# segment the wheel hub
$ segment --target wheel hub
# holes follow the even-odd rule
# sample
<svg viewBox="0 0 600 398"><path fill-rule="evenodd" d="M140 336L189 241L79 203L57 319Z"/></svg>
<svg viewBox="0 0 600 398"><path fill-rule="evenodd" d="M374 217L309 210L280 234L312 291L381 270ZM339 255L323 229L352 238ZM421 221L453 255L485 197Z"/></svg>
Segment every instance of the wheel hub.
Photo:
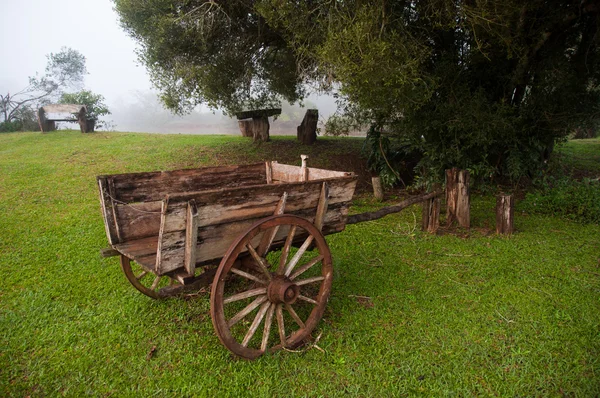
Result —
<svg viewBox="0 0 600 398"><path fill-rule="evenodd" d="M278 304L281 303L289 304L293 304L297 299L299 295L300 291L299 286L290 281L287 277L282 277L278 276L273 278L269 285L267 289L267 295L270 302Z"/></svg>

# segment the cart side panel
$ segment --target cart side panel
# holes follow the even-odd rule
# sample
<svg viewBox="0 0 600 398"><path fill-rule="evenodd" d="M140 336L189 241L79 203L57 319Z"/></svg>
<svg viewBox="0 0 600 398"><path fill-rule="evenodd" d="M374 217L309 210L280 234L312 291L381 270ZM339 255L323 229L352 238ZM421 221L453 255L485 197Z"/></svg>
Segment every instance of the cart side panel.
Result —
<svg viewBox="0 0 600 398"><path fill-rule="evenodd" d="M284 192L288 194L284 214L294 214L314 221L323 181L315 181L306 183L266 185L189 194L169 198L161 227L156 272L162 274L183 266L186 241L187 210L188 201L193 200L198 208L196 223L198 227L196 254L196 262L203 263L221 258L235 238L258 220L273 214ZM356 183L355 176L328 180L329 192L329 204L324 219L323 233L328 234L338 232L344 229L349 207ZM275 238L275 242L279 239L285 239L287 232L282 229Z"/></svg>
<svg viewBox="0 0 600 398"><path fill-rule="evenodd" d="M108 176L113 179L116 195L115 199L121 202L130 203L160 201L167 195L171 193L189 192L214 189L262 184L266 184L266 171L264 162L251 165L233 166L211 167L196 169L143 173L133 173Z"/></svg>

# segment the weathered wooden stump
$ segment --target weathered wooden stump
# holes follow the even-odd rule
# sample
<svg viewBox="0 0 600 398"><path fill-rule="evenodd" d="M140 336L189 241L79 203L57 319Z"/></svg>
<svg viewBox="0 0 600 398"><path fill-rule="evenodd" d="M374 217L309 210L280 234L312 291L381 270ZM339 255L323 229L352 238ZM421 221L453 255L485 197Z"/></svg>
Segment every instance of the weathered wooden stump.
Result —
<svg viewBox="0 0 600 398"><path fill-rule="evenodd" d="M497 234L512 234L514 231L514 199L513 195L501 194L497 196L496 207L496 230Z"/></svg>
<svg viewBox="0 0 600 398"><path fill-rule="evenodd" d="M374 196L377 200L381 201L384 199L384 195L380 177L376 176L377 177L372 177L372 181Z"/></svg>
<svg viewBox="0 0 600 398"><path fill-rule="evenodd" d="M437 196L424 201L422 207L422 230L431 233L436 233L439 228L440 222L439 224L441 205L441 200L439 196ZM440 190L440 186L438 185L433 187L435 191Z"/></svg>
<svg viewBox="0 0 600 398"><path fill-rule="evenodd" d="M470 202L469 179L469 172L466 170L460 170L456 168L446 170L446 191L447 213L447 224L449 226L456 222L462 227L469 229L470 227Z"/></svg>
<svg viewBox="0 0 600 398"><path fill-rule="evenodd" d="M281 113L281 108L275 108L271 109L268 109L245 111L237 113L236 116L238 120L238 124L243 137L252 137L254 142L260 141L265 142L270 140L269 132L270 128L268 117L278 115Z"/></svg>
<svg viewBox="0 0 600 398"><path fill-rule="evenodd" d="M316 130L317 132L318 114L318 109L308 109L306 113L300 126L297 127L297 138L302 144L307 145L313 145L317 138Z"/></svg>

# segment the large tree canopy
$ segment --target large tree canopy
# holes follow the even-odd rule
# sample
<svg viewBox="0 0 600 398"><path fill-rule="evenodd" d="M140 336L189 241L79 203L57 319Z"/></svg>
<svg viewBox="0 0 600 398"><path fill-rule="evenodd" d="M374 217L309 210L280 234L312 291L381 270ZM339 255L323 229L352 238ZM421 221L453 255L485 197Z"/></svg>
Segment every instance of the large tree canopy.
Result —
<svg viewBox="0 0 600 398"><path fill-rule="evenodd" d="M170 0L162 1L114 0L124 28L141 44L140 58L147 67L154 83L161 91L163 101L167 107L178 113L186 112L202 102L234 113L244 107L269 106L278 104L281 98L294 102L303 96L303 88L296 70L294 53L279 33L271 28L254 8L255 2L250 0L212 1L192 1Z"/></svg>
<svg viewBox="0 0 600 398"><path fill-rule="evenodd" d="M596 121L599 99L598 36L599 0L431 0L329 1L249 0L223 1L166 0L162 1L114 0L123 25L142 45L141 58L146 64L168 107L180 111L202 102L232 110L255 104L261 105L284 98L293 101L303 97L306 87L336 88L345 102L347 113L372 126L371 132L388 134L397 147L424 154L418 168L422 175L439 175L444 168L454 166L470 169L477 177L500 173L516 179L536 171L556 140L565 137L573 128Z"/></svg>

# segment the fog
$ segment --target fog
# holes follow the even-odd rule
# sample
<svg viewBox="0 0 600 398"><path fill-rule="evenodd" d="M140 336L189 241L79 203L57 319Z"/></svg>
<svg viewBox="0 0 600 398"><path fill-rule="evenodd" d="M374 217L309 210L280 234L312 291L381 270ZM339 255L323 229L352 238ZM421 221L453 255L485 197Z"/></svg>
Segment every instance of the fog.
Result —
<svg viewBox="0 0 600 398"><path fill-rule="evenodd" d="M212 112L206 108L199 109L188 115L180 116L174 115L163 107L155 93L151 91L137 91L126 99L121 98L111 107L112 115L106 116L107 120L112 120L115 126L108 128L120 131L195 134L240 134L237 119L229 117L218 111ZM336 110L336 104L332 97L326 96L312 96L303 102L304 107L282 103L282 114L275 119L270 118L270 134L275 135L291 135L296 134L296 128L301 122L307 109L318 109L321 123Z"/></svg>
<svg viewBox="0 0 600 398"><path fill-rule="evenodd" d="M191 114L182 117L173 115L162 107L152 86L145 68L138 63L136 52L137 45L121 28L110 0L0 0L0 53L4 55L0 61L0 92L14 94L27 86L29 76L44 72L47 54L59 52L62 47L69 47L78 51L86 57L86 65L89 73L85 79L85 88L103 96L112 114L102 118L109 122L106 128L119 131L196 134L239 134L236 120L201 107ZM271 122L271 134L295 134L295 128L301 121L307 108L318 108L321 122L336 110L334 98L327 96L311 96L305 100L305 107L301 108L297 105L282 104L283 113L280 118Z"/></svg>

